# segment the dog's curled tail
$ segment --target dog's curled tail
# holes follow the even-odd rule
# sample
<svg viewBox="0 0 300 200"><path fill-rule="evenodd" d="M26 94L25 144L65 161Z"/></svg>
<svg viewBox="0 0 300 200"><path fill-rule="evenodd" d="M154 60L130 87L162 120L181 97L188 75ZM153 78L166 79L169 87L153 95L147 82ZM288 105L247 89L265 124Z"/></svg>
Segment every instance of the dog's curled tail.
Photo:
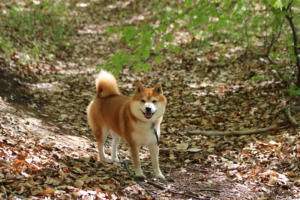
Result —
<svg viewBox="0 0 300 200"><path fill-rule="evenodd" d="M96 93L98 98L104 98L113 95L120 94L118 87L116 78L109 72L105 71L106 70L101 70L96 79Z"/></svg>

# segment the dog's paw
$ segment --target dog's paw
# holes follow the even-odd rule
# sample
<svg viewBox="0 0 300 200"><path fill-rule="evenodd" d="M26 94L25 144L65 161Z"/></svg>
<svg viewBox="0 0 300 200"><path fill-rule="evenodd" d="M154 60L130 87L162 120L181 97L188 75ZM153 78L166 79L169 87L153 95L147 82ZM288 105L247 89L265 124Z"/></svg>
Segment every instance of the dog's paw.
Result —
<svg viewBox="0 0 300 200"><path fill-rule="evenodd" d="M155 174L155 178L157 178L165 180L165 176L160 172L156 173Z"/></svg>
<svg viewBox="0 0 300 200"><path fill-rule="evenodd" d="M111 164L113 162L111 160L106 158L102 158L101 160L100 158L100 162L104 164L108 164L107 163Z"/></svg>
<svg viewBox="0 0 300 200"><path fill-rule="evenodd" d="M142 180L146 179L146 177L142 171L139 171L135 173L135 178L140 179L138 180Z"/></svg>
<svg viewBox="0 0 300 200"><path fill-rule="evenodd" d="M120 161L118 157L114 158L112 158L112 162L117 163L121 162Z"/></svg>
<svg viewBox="0 0 300 200"><path fill-rule="evenodd" d="M136 175L135 173L134 179L138 181L142 181L146 179L146 176L144 174L140 175Z"/></svg>

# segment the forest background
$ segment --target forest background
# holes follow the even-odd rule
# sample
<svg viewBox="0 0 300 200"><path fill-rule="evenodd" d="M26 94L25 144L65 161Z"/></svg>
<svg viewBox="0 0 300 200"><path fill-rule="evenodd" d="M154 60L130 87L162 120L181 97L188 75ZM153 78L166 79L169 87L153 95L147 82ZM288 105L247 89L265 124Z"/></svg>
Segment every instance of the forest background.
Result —
<svg viewBox="0 0 300 200"><path fill-rule="evenodd" d="M0 98L1 196L8 199L37 197L68 198L107 198L128 197L144 198L247 199L299 199L299 159L300 155L299 132L300 59L299 54L300 4L298 0L270 0L252 1L234 0L196 1L192 0L172 1L134 1L32 0L4 1L0 3ZM132 83L139 79L149 86L158 81L162 82L169 103L162 128L161 153L162 170L167 174L168 181L150 179L142 182L132 179L127 162L103 167L98 161L94 140L86 121L85 108L94 95L94 76L99 68L106 68L119 77L120 87L124 94L132 94ZM121 147L123 160L129 160L125 143ZM148 152L144 148L142 156L148 158ZM149 168L149 159L145 159L145 169Z"/></svg>

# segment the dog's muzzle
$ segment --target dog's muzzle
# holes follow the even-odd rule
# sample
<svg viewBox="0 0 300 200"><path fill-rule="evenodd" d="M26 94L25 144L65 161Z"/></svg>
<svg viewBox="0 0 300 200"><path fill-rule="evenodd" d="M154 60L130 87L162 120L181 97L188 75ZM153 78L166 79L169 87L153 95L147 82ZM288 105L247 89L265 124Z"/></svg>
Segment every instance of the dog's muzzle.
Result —
<svg viewBox="0 0 300 200"><path fill-rule="evenodd" d="M146 107L145 109L145 113L144 111L143 113L146 119L150 119L153 115L155 113L151 111L153 110L149 107Z"/></svg>

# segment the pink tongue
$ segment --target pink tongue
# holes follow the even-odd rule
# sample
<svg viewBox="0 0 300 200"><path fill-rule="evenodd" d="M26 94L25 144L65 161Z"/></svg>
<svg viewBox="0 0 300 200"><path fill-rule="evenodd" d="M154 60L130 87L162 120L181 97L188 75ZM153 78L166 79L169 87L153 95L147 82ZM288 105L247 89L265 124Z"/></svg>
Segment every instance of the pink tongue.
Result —
<svg viewBox="0 0 300 200"><path fill-rule="evenodd" d="M152 113L145 113L145 116L148 118L152 117Z"/></svg>

